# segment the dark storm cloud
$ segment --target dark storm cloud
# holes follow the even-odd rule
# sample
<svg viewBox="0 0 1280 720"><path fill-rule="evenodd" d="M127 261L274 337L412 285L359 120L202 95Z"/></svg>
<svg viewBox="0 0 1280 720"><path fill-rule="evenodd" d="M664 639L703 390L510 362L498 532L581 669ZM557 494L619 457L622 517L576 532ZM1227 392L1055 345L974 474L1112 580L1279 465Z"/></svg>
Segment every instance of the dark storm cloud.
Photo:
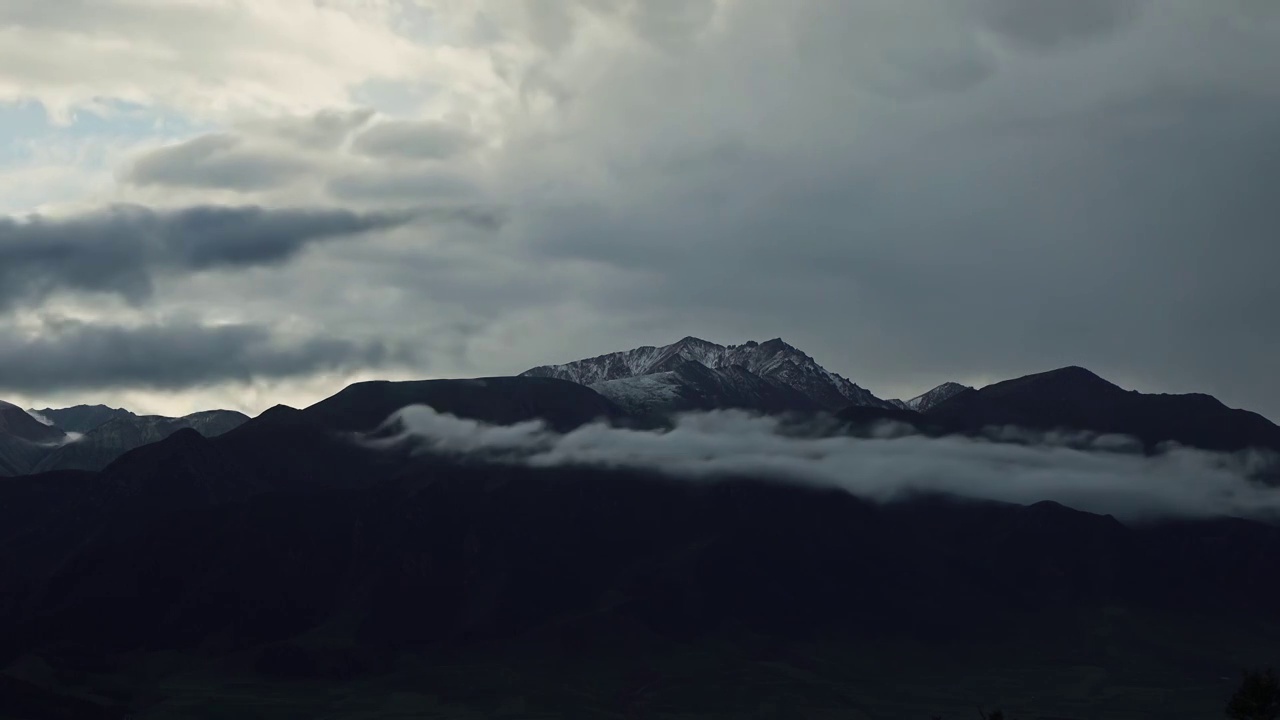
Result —
<svg viewBox="0 0 1280 720"><path fill-rule="evenodd" d="M425 159L447 159L465 152L476 145L477 139L467 130L437 120L409 121L396 120L378 123L356 136L353 145L355 151L368 156Z"/></svg>
<svg viewBox="0 0 1280 720"><path fill-rule="evenodd" d="M139 206L122 205L64 218L31 217L23 220L0 218L0 307L39 302L53 293L66 290L117 294L135 302L149 297L156 276L165 273L188 273L216 269L235 269L284 263L311 244L402 225L412 218L406 214L359 213L343 210L313 209L268 209L252 206L198 206L175 210L155 210Z"/></svg>
<svg viewBox="0 0 1280 720"><path fill-rule="evenodd" d="M936 380L1011 376L1076 363L1149 390L1206 391L1280 419L1280 397L1269 379L1280 352L1274 317L1280 294L1273 275L1280 264L1280 218L1270 188L1280 187L1280 105L1240 96L1202 96L1170 91L1077 115L997 131L956 129L871 167L798 168L767 188L743 180L781 169L765 161L739 162L719 176L714 203L704 206L663 196L662 203L619 218L593 209L567 209L537 234L557 250L649 274L652 281L634 286L644 297L620 293L604 300L619 310L645 303L712 318L749 308L766 332L798 335L801 346L873 390L894 378L919 374L921 392ZM696 249L674 240L698 237ZM688 198L706 201L707 193L689 191ZM672 337L699 329L682 326Z"/></svg>
<svg viewBox="0 0 1280 720"><path fill-rule="evenodd" d="M1036 50L1049 50L1112 33L1134 21L1142 10L1145 0L1017 0L980 0L982 18L997 32L1021 48Z"/></svg>
<svg viewBox="0 0 1280 720"><path fill-rule="evenodd" d="M1143 391L1205 392L1280 420L1280 390L1273 380L1280 344L1273 308L1279 307L1280 215L1271 188L1280 187L1280 100L1273 78L1280 69L1280 23L1247 23L1227 6L1055 3L1025 17L1009 4L904 6L902 27L861 44L848 41L862 18L845 4L797 4L784 29L804 59L757 42L758 28L700 52L718 59L710 70L690 63L678 85L628 67L627 83L600 82L595 96L580 95L572 113L582 118L583 157L604 156L579 175L608 182L582 183L517 224L539 254L608 264L637 277L596 299L601 314L626 314L642 307L657 331L630 344L663 343L689 333L729 342L782 335L870 390L920 392L944 380L983 382L1077 363ZM1046 54L993 53L952 34L985 35L993 21ZM940 47L957 59L998 63L991 73L930 78ZM564 161L539 176L533 169L549 152L529 146L508 171L534 174L534 182L570 182ZM748 94L734 91L747 66L757 72ZM740 151L710 160L705 150L720 143ZM860 91L886 87L901 91L882 101ZM602 344L583 349L583 357L613 349Z"/></svg>
<svg viewBox="0 0 1280 720"><path fill-rule="evenodd" d="M210 134L150 152L137 160L123 175L124 181L141 186L150 185L197 188L218 188L242 191L269 189L286 183L298 177L307 170L309 164L296 158L244 149L241 138L230 134Z"/></svg>
<svg viewBox="0 0 1280 720"><path fill-rule="evenodd" d="M358 342L340 339L281 335L268 326L255 324L205 325L182 322L126 327L65 322L52 325L35 338L24 338L12 331L0 335L0 388L24 393L125 387L164 390L176 390L224 382L295 377L326 371L370 367L411 361L410 352L378 342Z"/></svg>
<svg viewBox="0 0 1280 720"><path fill-rule="evenodd" d="M231 125L237 139L190 143L185 171L218 178L218 187L244 183L230 160L254 153L263 172L248 181L279 190L273 162L304 156L315 164L289 192L325 192L346 208L430 207L435 219L483 229L490 243L442 227L425 239L405 231L282 271L276 287L259 291L226 273L202 276L202 307L277 312L340 328L374 323L387 337L429 335L407 317L474 328L475 350L441 373L492 374L691 335L728 342L784 336L828 367L883 395L914 395L948 379L973 384L1077 363L1143 391L1203 391L1280 419L1280 389L1274 381L1280 338L1271 310L1280 305L1275 187L1280 187L1280 9L1267 0L930 0L670 2L568 0L539 7L499 1L484 4L485 32L449 30L477 23L442 12L430 38L458 50L457 79L443 66L419 87L377 86L401 113L428 105L440 120L387 120L352 110ZM13 223L0 225L0 306L62 289L99 289L144 298L154 276L217 265L205 255L92 228L105 242L18 244ZM319 295L355 274L351 304L323 303ZM360 302L380 302L380 319L370 319ZM61 22L56 12L34 9L44 22Z"/></svg>

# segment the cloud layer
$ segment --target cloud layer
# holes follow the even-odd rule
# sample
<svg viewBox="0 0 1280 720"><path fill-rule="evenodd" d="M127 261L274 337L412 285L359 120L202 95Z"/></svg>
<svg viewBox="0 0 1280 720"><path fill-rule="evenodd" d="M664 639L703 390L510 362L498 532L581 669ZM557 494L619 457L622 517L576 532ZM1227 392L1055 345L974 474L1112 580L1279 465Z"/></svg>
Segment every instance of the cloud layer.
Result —
<svg viewBox="0 0 1280 720"><path fill-rule="evenodd" d="M1280 417L1280 391L1272 381L1280 340L1269 313L1280 301L1272 270L1280 261L1271 188L1280 184L1279 10L1260 0L953 0L826 2L819 0L564 0L368 0L152 3L18 0L0 6L0 102L39 103L70 137L27 143L41 163L7 169L0 149L0 183L19 204L76 201L75 211L45 211L46 225L106 217L114 203L151 208L250 206L369 217L406 207L480 216L489 222L400 226L351 243L303 241L289 262L223 264L219 273L195 273L182 258L158 263L148 251L133 274L108 261L101 281L81 269L116 255L117 242L59 245L61 271L23 251L5 256L0 306L27 309L103 288L155 311L305 321L345 337L370 331L417 347L438 375L490 375L694 335L726 343L781 336L881 396L911 396L949 379L973 385L1075 363L1142 391L1209 392L1229 403ZM353 313L352 302L374 302L378 313ZM344 293L342 302L323 302L318 288ZM68 179L76 167L107 184Z"/></svg>
<svg viewBox="0 0 1280 720"><path fill-rule="evenodd" d="M1223 454L1174 447L1152 457L1133 451L1134 444L1115 437L1060 436L1017 432L1017 443L960 437L926 438L887 424L871 437L803 436L777 419L729 411L683 414L668 431L643 431L593 423L566 434L552 433L538 420L510 426L495 426L442 414L426 406L409 406L390 418L386 428L400 432L393 439L374 441L382 445L411 441L424 452L461 454L535 466L583 465L656 471L693 480L739 477L769 478L839 488L873 501L888 502L919 493L943 493L963 497L1026 504L1049 499L1080 510L1114 515L1128 521L1165 517L1237 516L1280 519L1280 488L1264 486L1254 476L1276 465L1277 457L1255 453Z"/></svg>
<svg viewBox="0 0 1280 720"><path fill-rule="evenodd" d="M363 342L301 333L280 327L250 323L199 324L194 322L172 321L130 326L64 321L44 327L38 335L25 337L11 331L0 336L0 389L28 392L51 392L107 388L148 388L162 391L265 378L284 378L335 370L377 367L413 361L411 353L402 347L378 341Z"/></svg>
<svg viewBox="0 0 1280 720"><path fill-rule="evenodd" d="M191 207L163 212L140 206L122 205L71 217L47 218L36 216L20 220L0 218L0 306L37 303L59 290L117 294L135 302L150 296L156 274L190 273L219 269L238 269L282 263L310 244L404 224L411 218L407 215L372 214L338 210L272 210L251 206L231 207L219 206Z"/></svg>

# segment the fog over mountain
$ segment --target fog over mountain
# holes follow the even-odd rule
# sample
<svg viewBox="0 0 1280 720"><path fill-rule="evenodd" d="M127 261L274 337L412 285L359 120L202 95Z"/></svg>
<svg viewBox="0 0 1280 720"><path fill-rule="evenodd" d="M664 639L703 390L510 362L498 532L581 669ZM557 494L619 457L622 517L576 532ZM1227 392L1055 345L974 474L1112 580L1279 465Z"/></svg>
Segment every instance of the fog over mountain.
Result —
<svg viewBox="0 0 1280 720"><path fill-rule="evenodd" d="M637 720L968 717L1205 720L1264 697L1280 644L1280 282L1280 3L1275 0L0 0L0 718L121 720L430 717Z"/></svg>
<svg viewBox="0 0 1280 720"><path fill-rule="evenodd" d="M927 492L1022 504L1051 500L1077 509L1135 520L1169 517L1253 517L1266 520L1280 520L1280 487L1265 485L1257 476L1280 467L1280 454L1261 451L1226 454L1179 447L1144 456L1141 441L1123 436L1080 433L1043 433L993 427L988 437L924 437L907 426L884 421L867 437L807 435L779 419L730 410L680 415L670 430L636 430L595 423L563 434L551 431L539 421L501 427L439 413L428 406L412 406L397 412L388 423L401 433L396 440L414 442L424 451L477 455L541 468L578 465L656 471L695 481L747 476L781 479L841 490L878 502L900 501Z"/></svg>
<svg viewBox="0 0 1280 720"><path fill-rule="evenodd" d="M44 473L0 480L0 702L37 717L166 717L172 707L279 707L288 715L355 714L394 695L404 707L463 714L517 701L550 713L609 706L656 667L666 674L647 704L689 714L683 694L693 687L708 715L751 716L751 708L793 696L831 713L847 706L842 686L894 716L951 716L993 699L1028 692L1016 707L1048 717L1080 717L1099 709L1140 717L1152 706L1151 688L1170 699L1167 717L1191 720L1222 704L1222 677L1270 656L1280 583L1269 569L1280 550L1280 429L1254 413L1228 408L1211 397L1150 395L1125 390L1080 367L1068 367L957 392L923 412L882 404L849 406L833 414L813 404L770 414L735 406L748 394L721 395L730 406L692 413L626 409L583 383L540 376L356 383L302 410L279 405L249 420L224 411L182 419L116 416L74 442L44 445L14 436L1 449L25 448L74 462ZM962 692L929 680L906 696L886 689L926 664L966 685ZM61 433L14 406L5 416L22 432ZM1061 686L1084 656L1099 692ZM682 382L727 370L681 358ZM741 677L781 667L785 678L740 685ZM725 378L771 383L737 364ZM1018 674L1034 659L1048 670L1048 679ZM459 657L471 694L457 694ZM715 679L726 671L734 678L730 693ZM406 683L430 695L395 695ZM83 447L96 465L75 464ZM318 681L342 695L315 694Z"/></svg>

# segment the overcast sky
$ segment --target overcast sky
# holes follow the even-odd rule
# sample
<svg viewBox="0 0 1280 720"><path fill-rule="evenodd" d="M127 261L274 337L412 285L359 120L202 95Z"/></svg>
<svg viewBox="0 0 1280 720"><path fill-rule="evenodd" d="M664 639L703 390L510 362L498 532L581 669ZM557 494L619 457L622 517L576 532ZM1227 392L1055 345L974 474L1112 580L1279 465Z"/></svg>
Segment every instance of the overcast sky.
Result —
<svg viewBox="0 0 1280 720"><path fill-rule="evenodd" d="M1144 392L1207 392L1280 420L1280 197L1280 5L1272 0L96 0L0 0L0 398L39 406L98 401L167 414L219 406L255 412L278 402L304 406L356 379L491 375L694 335L722 343L782 337L882 397L911 396L949 379L973 384L1074 364Z"/></svg>

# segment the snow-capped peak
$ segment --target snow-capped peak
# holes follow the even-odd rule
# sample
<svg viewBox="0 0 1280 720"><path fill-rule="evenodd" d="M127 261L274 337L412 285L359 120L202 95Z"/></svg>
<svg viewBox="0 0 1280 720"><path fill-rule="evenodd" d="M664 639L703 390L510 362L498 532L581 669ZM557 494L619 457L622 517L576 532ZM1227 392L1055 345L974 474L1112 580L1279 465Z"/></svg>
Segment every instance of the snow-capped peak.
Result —
<svg viewBox="0 0 1280 720"><path fill-rule="evenodd" d="M791 388L812 399L818 405L835 411L852 404L885 407L889 404L845 378L822 367L813 358L779 338L761 342L749 341L739 345L722 345L690 336L668 346L647 346L559 365L550 365L529 369L524 375L560 378L587 385L675 370L682 363L693 361L715 370L738 366L759 377Z"/></svg>
<svg viewBox="0 0 1280 720"><path fill-rule="evenodd" d="M908 409L923 413L957 395L973 388L954 382L946 382L934 388L923 394L902 403L902 406Z"/></svg>

